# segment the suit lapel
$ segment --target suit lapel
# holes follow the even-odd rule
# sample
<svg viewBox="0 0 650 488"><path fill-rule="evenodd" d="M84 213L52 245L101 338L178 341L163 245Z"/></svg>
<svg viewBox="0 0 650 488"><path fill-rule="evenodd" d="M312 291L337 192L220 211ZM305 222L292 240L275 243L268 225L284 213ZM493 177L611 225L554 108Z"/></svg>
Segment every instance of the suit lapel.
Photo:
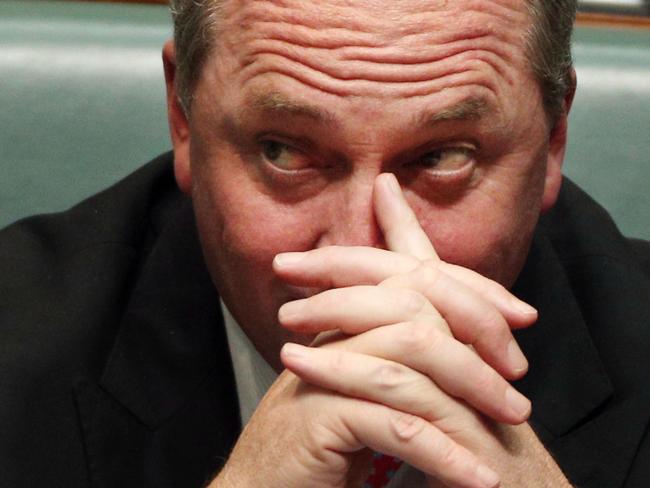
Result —
<svg viewBox="0 0 650 488"><path fill-rule="evenodd" d="M532 400L534 408L533 420L545 429L552 436L561 436L586 417L610 397L613 391L612 386L571 289L566 275L548 239L538 233L535 238L526 264L514 289L515 294L536 307L539 312L538 322L530 328L516 332L516 336L530 363L530 371L516 386Z"/></svg>
<svg viewBox="0 0 650 488"><path fill-rule="evenodd" d="M529 329L516 332L516 336L530 362L530 370L525 378L514 385L532 400L533 408L531 423L569 479L579 487L618 487L622 485L646 426L647 409L642 407L639 397L618 398L614 393L614 387L571 287L570 279L549 239L538 229L525 267L514 289L516 294L539 309L539 322Z"/></svg>
<svg viewBox="0 0 650 488"><path fill-rule="evenodd" d="M117 483L129 479L128 487L137 480L153 486L177 486L164 480L182 479L202 482L223 460L238 436L239 418L234 379L218 298L203 261L190 206L186 201L180 209L164 216L167 222L145 258L125 308L118 335L99 384L80 387L77 400L86 436L87 448L92 465L91 474L101 486L127 486Z"/></svg>

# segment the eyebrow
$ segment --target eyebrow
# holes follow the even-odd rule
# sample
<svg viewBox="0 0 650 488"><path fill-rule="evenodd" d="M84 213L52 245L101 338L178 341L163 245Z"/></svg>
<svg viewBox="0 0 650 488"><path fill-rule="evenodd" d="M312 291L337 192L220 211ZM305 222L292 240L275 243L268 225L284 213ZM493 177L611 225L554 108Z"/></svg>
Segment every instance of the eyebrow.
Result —
<svg viewBox="0 0 650 488"><path fill-rule="evenodd" d="M250 110L266 112L280 117L285 116L298 116L307 118L330 125L335 125L335 117L327 111L319 107L291 99L287 96L278 92L272 92L268 93L254 93L245 100L246 111Z"/></svg>
<svg viewBox="0 0 650 488"><path fill-rule="evenodd" d="M335 117L325 109L299 101L293 100L283 93L277 92L256 92L246 98L245 111L260 111L272 114L279 117L288 116L296 116L305 117L317 122L325 123L329 125L337 125ZM490 105L484 97L470 96L450 106L438 111L425 110L413 118L413 125L419 127L433 127L441 122L456 121L480 120L489 111Z"/></svg>
<svg viewBox="0 0 650 488"><path fill-rule="evenodd" d="M434 111L426 110L416 116L414 121L416 126L434 126L440 122L451 121L457 121L480 120L485 114L489 112L490 105L485 98L472 96L464 99L456 103L451 106L438 111Z"/></svg>

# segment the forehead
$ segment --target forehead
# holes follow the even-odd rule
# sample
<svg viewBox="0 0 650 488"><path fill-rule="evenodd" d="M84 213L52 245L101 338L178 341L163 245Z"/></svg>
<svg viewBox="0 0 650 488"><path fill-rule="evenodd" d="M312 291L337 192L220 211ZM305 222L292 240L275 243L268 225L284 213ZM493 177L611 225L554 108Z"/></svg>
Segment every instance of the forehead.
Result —
<svg viewBox="0 0 650 488"><path fill-rule="evenodd" d="M414 56L414 50L430 51L433 46L440 46L460 38L479 39L484 37L511 42L519 40L530 19L526 0L233 0L225 3L222 10L225 32L235 36L240 40L265 37L330 49L344 48L349 46L376 48L400 47L404 49L400 54Z"/></svg>
<svg viewBox="0 0 650 488"><path fill-rule="evenodd" d="M292 24L301 24L307 28L318 29L340 29L375 35L388 42L404 38L404 36L437 27L442 29L454 24L462 29L488 30L519 23L527 18L527 0L316 0L232 0L223 4L223 18L232 20L234 24L246 30L256 23L282 21Z"/></svg>
<svg viewBox="0 0 650 488"><path fill-rule="evenodd" d="M433 96L452 89L459 97L470 96L492 99L502 97L509 86L517 85L528 72L524 38L530 20L525 0L408 0L394 1L366 0L234 0L224 5L216 57L221 71L236 78L240 90L265 85L284 78L290 90L294 85L301 90L347 98L363 97L389 101Z"/></svg>

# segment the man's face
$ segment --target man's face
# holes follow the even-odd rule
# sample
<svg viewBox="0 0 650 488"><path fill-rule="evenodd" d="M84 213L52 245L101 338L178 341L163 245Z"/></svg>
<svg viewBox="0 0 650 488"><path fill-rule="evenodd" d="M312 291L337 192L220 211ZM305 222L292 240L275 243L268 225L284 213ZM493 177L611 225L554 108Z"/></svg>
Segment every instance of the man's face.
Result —
<svg viewBox="0 0 650 488"><path fill-rule="evenodd" d="M216 50L208 59L196 88L186 137L175 141L176 169L181 187L191 187L201 239L209 269L229 309L255 342L269 344L269 357L289 337L279 331L275 315L282 302L301 297L301 291L283 284L274 275L270 264L278 252L307 250L328 245L383 246L372 208L372 182L382 171L395 173L420 222L442 259L474 270L510 286L522 267L540 209L553 203L563 148L554 148L537 85L530 72L522 37L530 21L522 1L408 0L398 2L325 0L250 1L227 3Z"/></svg>

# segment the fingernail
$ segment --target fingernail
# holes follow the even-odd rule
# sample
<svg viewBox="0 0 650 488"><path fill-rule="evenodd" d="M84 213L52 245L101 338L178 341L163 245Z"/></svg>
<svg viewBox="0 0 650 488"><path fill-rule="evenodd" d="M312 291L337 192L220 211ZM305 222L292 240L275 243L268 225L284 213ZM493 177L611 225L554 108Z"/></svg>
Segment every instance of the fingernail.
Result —
<svg viewBox="0 0 650 488"><path fill-rule="evenodd" d="M284 357L288 357L298 359L304 358L306 355L306 348L300 345L292 343L285 343L281 350L281 355Z"/></svg>
<svg viewBox="0 0 650 488"><path fill-rule="evenodd" d="M276 255L274 259L274 264L281 267L293 265L301 261L304 257L304 253L300 252L289 252L285 253L281 253Z"/></svg>
<svg viewBox="0 0 650 488"><path fill-rule="evenodd" d="M387 178L385 178L388 184L389 188L394 195L399 196L401 193L401 189L397 179L394 174L390 173L389 173Z"/></svg>
<svg viewBox="0 0 650 488"><path fill-rule="evenodd" d="M505 395L507 403L512 413L516 419L524 420L530 415L531 405L530 401L524 396L513 388L508 388Z"/></svg>
<svg viewBox="0 0 650 488"><path fill-rule="evenodd" d="M536 309L527 303L517 299L515 299L515 306L519 312L525 315L531 315L529 316L536 315L538 313Z"/></svg>
<svg viewBox="0 0 650 488"><path fill-rule="evenodd" d="M526 372L528 368L528 361L515 340L511 340L508 345L507 352L508 361L515 373L520 374Z"/></svg>
<svg viewBox="0 0 650 488"><path fill-rule="evenodd" d="M498 475L493 471L489 468L483 465L480 465L477 470L477 476L483 487L488 488L495 488L499 486L500 480Z"/></svg>
<svg viewBox="0 0 650 488"><path fill-rule="evenodd" d="M298 300L284 303L278 311L278 320L283 324L291 322L300 317L304 306L303 300Z"/></svg>

